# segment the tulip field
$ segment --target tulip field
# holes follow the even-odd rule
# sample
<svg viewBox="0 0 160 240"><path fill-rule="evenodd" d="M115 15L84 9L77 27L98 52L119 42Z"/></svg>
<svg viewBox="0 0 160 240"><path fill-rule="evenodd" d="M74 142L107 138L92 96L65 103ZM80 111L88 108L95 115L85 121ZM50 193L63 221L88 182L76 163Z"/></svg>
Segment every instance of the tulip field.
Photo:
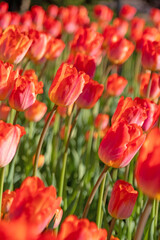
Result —
<svg viewBox="0 0 160 240"><path fill-rule="evenodd" d="M45 10L42 6L32 5L29 10L21 13L9 11L9 6L7 2L0 2L0 219L0 240L160 240L160 93L160 9L154 8L143 18L136 8L130 5L122 5L118 14L106 5L99 4L92 6L65 6L48 5Z"/></svg>

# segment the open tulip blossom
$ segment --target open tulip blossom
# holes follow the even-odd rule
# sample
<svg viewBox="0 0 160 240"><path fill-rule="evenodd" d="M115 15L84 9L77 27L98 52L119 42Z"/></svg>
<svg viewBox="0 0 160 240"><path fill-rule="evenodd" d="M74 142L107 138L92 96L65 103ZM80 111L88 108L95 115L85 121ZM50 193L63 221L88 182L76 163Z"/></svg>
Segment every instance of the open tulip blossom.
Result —
<svg viewBox="0 0 160 240"><path fill-rule="evenodd" d="M154 1L150 1L153 6L145 12L136 7L138 1L131 1L131 6L123 1L115 1L113 10L111 1L65 1L35 1L39 4L34 5L33 1L23 1L16 7L16 1L12 1L12 7L5 1L0 1L0 240L144 240L158 240L160 236L160 129L160 10L154 6Z"/></svg>

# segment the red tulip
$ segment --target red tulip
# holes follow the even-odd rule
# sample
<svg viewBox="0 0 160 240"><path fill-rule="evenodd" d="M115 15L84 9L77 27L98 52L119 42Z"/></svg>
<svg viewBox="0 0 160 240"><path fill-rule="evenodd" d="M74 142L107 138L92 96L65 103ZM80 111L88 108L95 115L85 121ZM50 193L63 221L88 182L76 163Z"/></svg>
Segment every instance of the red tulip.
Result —
<svg viewBox="0 0 160 240"><path fill-rule="evenodd" d="M138 196L138 192L135 190L134 189L131 184L122 180L117 180L113 187L113 188L109 202L108 207L108 211L111 216L118 219L125 219L130 217L131 215L135 204Z"/></svg>
<svg viewBox="0 0 160 240"><path fill-rule="evenodd" d="M119 36L124 37L126 34L128 30L128 26L129 26L128 22L120 18L115 18L113 22L113 25L116 29Z"/></svg>
<svg viewBox="0 0 160 240"><path fill-rule="evenodd" d="M106 90L106 94L112 96L120 96L122 93L128 82L124 77L120 76L119 75L115 73L115 74L110 75L107 80Z"/></svg>
<svg viewBox="0 0 160 240"><path fill-rule="evenodd" d="M132 42L124 38L119 38L115 41L113 41L113 40L109 42L107 50L107 55L110 61L114 64L123 64L130 56L133 52L135 47L134 46Z"/></svg>
<svg viewBox="0 0 160 240"><path fill-rule="evenodd" d="M143 33L143 31L145 24L145 20L142 18L136 17L132 19L131 24L131 39L136 42L137 42L137 40L141 38Z"/></svg>
<svg viewBox="0 0 160 240"><path fill-rule="evenodd" d="M112 20L113 15L113 11L108 7L105 5L97 4L99 5L95 5L94 10L94 14L98 20L98 23L103 30L105 26L109 24L108 23Z"/></svg>
<svg viewBox="0 0 160 240"><path fill-rule="evenodd" d="M10 25L11 19L11 13L9 12L5 12L7 13L1 13L0 16L0 27L4 30Z"/></svg>
<svg viewBox="0 0 160 240"><path fill-rule="evenodd" d="M81 53L77 53L74 59L74 63L73 63L75 67L76 67L78 71L83 71L92 78L93 77L95 73L96 67L95 59L92 57Z"/></svg>
<svg viewBox="0 0 160 240"><path fill-rule="evenodd" d="M150 13L150 17L154 24L156 24L160 22L160 9L156 8L151 8Z"/></svg>
<svg viewBox="0 0 160 240"><path fill-rule="evenodd" d="M84 78L85 73L78 72L76 68L71 65L69 65L65 63L63 63L58 70L55 77L49 90L49 97L51 101L58 105L62 106L66 106L70 105L75 102L81 93L83 89L85 81Z"/></svg>
<svg viewBox="0 0 160 240"><path fill-rule="evenodd" d="M20 188L16 190L16 195L13 201L9 211L9 217L10 221L23 219L24 220L29 224L35 227L35 231L37 234L43 231L45 227L46 227L53 217L61 202L61 197L57 198L56 195L56 190L53 186L47 187L45 187L43 181L36 177L27 177L23 182Z"/></svg>
<svg viewBox="0 0 160 240"><path fill-rule="evenodd" d="M93 29L89 28L80 28L75 35L73 40L71 43L71 52L74 56L77 52L80 52L85 53L85 54L93 57L97 57L100 56L101 52L101 48L103 41L103 36L99 33L94 31Z"/></svg>
<svg viewBox="0 0 160 240"><path fill-rule="evenodd" d="M120 17L124 18L124 19L129 21L132 20L132 19L136 13L137 12L136 8L130 5L126 4L127 5L123 5L120 11Z"/></svg>
<svg viewBox="0 0 160 240"><path fill-rule="evenodd" d="M7 121L7 119L11 109L10 107L3 103L0 105L0 120Z"/></svg>
<svg viewBox="0 0 160 240"><path fill-rule="evenodd" d="M45 15L45 11L41 6L35 5L31 8L32 19L36 26L38 30L41 30L42 28Z"/></svg>
<svg viewBox="0 0 160 240"><path fill-rule="evenodd" d="M142 51L142 64L145 69L150 69L148 70L156 71L160 70L160 42L158 41L156 41L152 42L148 40L143 46Z"/></svg>
<svg viewBox="0 0 160 240"><path fill-rule="evenodd" d="M140 127L135 124L128 124L128 123L124 121L120 121L112 125L112 126L108 131L102 140L99 147L98 153L100 160L106 164L107 165L116 168L121 168L127 166L138 151L143 143L145 139L145 135Z"/></svg>
<svg viewBox="0 0 160 240"><path fill-rule="evenodd" d="M23 59L27 52L32 42L25 33L21 33L17 26L9 26L2 34L2 35L0 39L0 56L1 60L16 64L18 64Z"/></svg>
<svg viewBox="0 0 160 240"><path fill-rule="evenodd" d="M32 26L32 15L30 11L25 12L22 16L21 14L21 20L20 21L24 28L27 30Z"/></svg>
<svg viewBox="0 0 160 240"><path fill-rule="evenodd" d="M47 13L50 17L55 18L57 17L58 13L58 6L56 5L50 4L52 5L49 5L47 9Z"/></svg>
<svg viewBox="0 0 160 240"><path fill-rule="evenodd" d="M46 16L44 21L43 26L46 32L55 38L61 37L60 36L62 32L62 23L60 21L56 20L51 17Z"/></svg>
<svg viewBox="0 0 160 240"><path fill-rule="evenodd" d="M124 120L126 121L130 124L136 124L140 126L142 126L145 120L146 118L147 120L147 106L143 105L142 102L143 100L136 98L133 100L129 97L127 97L124 101L124 97L122 96L119 101L115 112L113 115L112 120L112 124L119 121Z"/></svg>
<svg viewBox="0 0 160 240"><path fill-rule="evenodd" d="M37 122L41 120L44 116L47 110L47 108L46 104L37 100L36 100L34 104L29 107L25 112L25 118L30 121Z"/></svg>
<svg viewBox="0 0 160 240"><path fill-rule="evenodd" d="M42 82L38 82L37 76L35 74L34 70L26 70L23 76L19 76L16 80L14 86L14 87L9 98L9 103L12 108L18 111L23 111L30 107L31 105L35 103L36 99L36 95L43 92L43 84Z"/></svg>
<svg viewBox="0 0 160 240"><path fill-rule="evenodd" d="M11 18L10 25L14 25L18 26L20 24L21 16L19 13L15 12L11 12Z"/></svg>
<svg viewBox="0 0 160 240"><path fill-rule="evenodd" d="M68 239L73 240L84 239L101 240L105 240L107 236L107 231L104 229L98 229L97 225L93 222L91 222L87 219L79 219L75 216L73 215L69 215L64 221L61 226L60 231L58 235L58 240L62 240L60 239L66 240Z"/></svg>
<svg viewBox="0 0 160 240"><path fill-rule="evenodd" d="M16 194L16 193L15 191L5 190L7 191L3 192L2 201L2 210L3 216L7 216L6 215L9 211L11 205Z"/></svg>
<svg viewBox="0 0 160 240"><path fill-rule="evenodd" d="M150 79L151 76L151 87L149 95L150 100L151 99L158 99L156 98L160 97L160 74L154 73L153 72L152 77L150 73L142 73L140 76L140 93L142 97L147 97L147 92Z"/></svg>
<svg viewBox="0 0 160 240"><path fill-rule="evenodd" d="M159 159L160 153L160 130L157 128L155 128L150 131L140 151L137 161L135 176L138 186L140 190L151 198L155 198L159 200L160 200L160 173L159 175L160 169L160 163Z"/></svg>
<svg viewBox="0 0 160 240"><path fill-rule="evenodd" d="M99 84L99 83L91 79L90 79L88 75L86 75L85 80L86 80L82 93L81 93L76 101L77 106L80 108L90 109L91 108L95 105L101 96L103 92L104 88L103 84Z"/></svg>
<svg viewBox="0 0 160 240"><path fill-rule="evenodd" d="M0 167L3 167L10 163L14 156L16 152L20 139L25 133L25 132L24 128L19 125L14 125L6 123L0 120L0 153L1 157L0 162Z"/></svg>
<svg viewBox="0 0 160 240"><path fill-rule="evenodd" d="M3 1L0 3L0 13L4 13L8 11L9 6L7 2Z"/></svg>

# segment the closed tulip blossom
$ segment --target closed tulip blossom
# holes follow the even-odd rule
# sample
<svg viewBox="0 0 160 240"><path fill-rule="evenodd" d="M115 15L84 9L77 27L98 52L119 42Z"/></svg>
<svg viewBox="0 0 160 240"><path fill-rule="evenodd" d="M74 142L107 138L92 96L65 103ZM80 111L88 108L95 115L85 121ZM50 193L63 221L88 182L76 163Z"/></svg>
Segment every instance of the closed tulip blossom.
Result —
<svg viewBox="0 0 160 240"><path fill-rule="evenodd" d="M137 12L136 8L130 5L126 4L125 6L124 4L120 10L120 17L122 17L124 19L129 21L132 20L132 19L136 13Z"/></svg>
<svg viewBox="0 0 160 240"><path fill-rule="evenodd" d="M36 100L34 104L30 106L26 111L25 109L25 118L30 121L37 122L41 120L44 116L47 110L47 108L46 104L37 100Z"/></svg>
<svg viewBox="0 0 160 240"><path fill-rule="evenodd" d="M102 130L106 129L109 124L109 115L107 114L98 114L96 118L95 119L94 124L95 128L100 129L98 130Z"/></svg>
<svg viewBox="0 0 160 240"><path fill-rule="evenodd" d="M7 12L9 7L8 3L4 1L3 0L0 4L0 14L3 13Z"/></svg>
<svg viewBox="0 0 160 240"><path fill-rule="evenodd" d="M9 12L4 13L2 14L1 12L0 17L0 27L4 30L8 27L11 21L11 13Z"/></svg>
<svg viewBox="0 0 160 240"><path fill-rule="evenodd" d="M5 29L5 30L0 38L0 59L7 62L16 64L20 63L26 54L32 43L32 39L31 41L28 36L24 33L21 33L18 27L12 25Z"/></svg>
<svg viewBox="0 0 160 240"><path fill-rule="evenodd" d="M46 34L33 29L30 29L29 32L28 37L29 35L29 37L32 41L31 47L30 47L28 52L27 54L29 58L36 62L37 61L41 59L44 55L46 51L47 42L48 40L47 41L47 36Z"/></svg>
<svg viewBox="0 0 160 240"><path fill-rule="evenodd" d="M160 9L156 8L151 8L150 13L150 17L152 21L154 24L158 24L160 21Z"/></svg>
<svg viewBox="0 0 160 240"><path fill-rule="evenodd" d="M11 221L16 220L24 220L29 224L30 224L34 227L35 231L37 234L42 232L51 220L56 212L57 208L58 209L61 202L61 198L60 197L56 198L56 190L53 186L47 187L45 187L43 181L41 180L37 177L27 177L23 182L20 188L16 190L16 194L10 208L9 213L9 218Z"/></svg>
<svg viewBox="0 0 160 240"><path fill-rule="evenodd" d="M128 82L124 77L120 76L119 75L115 73L115 74L110 75L107 80L106 90L106 94L112 96L120 96L122 93L124 89L128 83Z"/></svg>
<svg viewBox="0 0 160 240"><path fill-rule="evenodd" d="M68 63L63 63L58 70L55 77L49 90L49 97L51 101L60 106L66 106L70 105L76 101L79 96L82 92L85 82L84 78L85 74L86 73L80 72L78 72L76 68L71 65L67 64Z"/></svg>
<svg viewBox="0 0 160 240"><path fill-rule="evenodd" d="M65 47L65 46L64 42L60 39L55 39L54 37L50 37L48 40L45 53L44 56L47 60L53 60L59 57L63 51Z"/></svg>
<svg viewBox="0 0 160 240"><path fill-rule="evenodd" d="M79 96L76 102L77 106L80 108L90 109L91 108L94 106L101 96L103 92L104 88L103 84L99 84L98 82L93 80L88 77L90 76L86 76L85 79L86 81L82 92Z"/></svg>
<svg viewBox="0 0 160 240"><path fill-rule="evenodd" d="M44 155L40 155L38 161L38 167L42 167L44 163L45 157L44 159ZM35 156L34 154L32 161L33 165L34 165L35 160Z"/></svg>
<svg viewBox="0 0 160 240"><path fill-rule="evenodd" d="M128 30L128 26L129 26L128 22L120 18L115 18L113 22L113 25L116 29L119 36L124 37L126 34Z"/></svg>
<svg viewBox="0 0 160 240"><path fill-rule="evenodd" d="M144 122L147 118L147 105L143 104L142 103L143 100L138 99L140 98L135 98L133 101L132 98L128 97L125 100L123 96L122 96L119 101L115 112L112 117L112 124L119 121L124 120L128 122L130 124L134 123L140 126L142 126Z"/></svg>
<svg viewBox="0 0 160 240"><path fill-rule="evenodd" d="M3 103L0 105L0 120L7 121L7 119L11 109L10 107Z"/></svg>
<svg viewBox="0 0 160 240"><path fill-rule="evenodd" d="M3 63L1 60L0 63L0 99L1 101L7 99L11 92L12 91L15 80L16 77L18 76L16 72L14 71L13 70L13 65L12 65L8 63Z"/></svg>
<svg viewBox="0 0 160 240"><path fill-rule="evenodd" d="M75 216L73 215L69 215L64 221L61 226L60 231L58 235L58 239L60 240L64 239L63 240L71 239L69 240L87 239L98 240L106 240L107 235L107 231L104 229L98 229L97 225L93 222L91 222L87 219L79 219Z"/></svg>
<svg viewBox="0 0 160 240"><path fill-rule="evenodd" d="M52 18L52 17L45 16L45 19L43 25L44 28L46 33L50 34L52 37L57 38L61 36L62 32L62 24L61 22L57 20Z"/></svg>
<svg viewBox="0 0 160 240"><path fill-rule="evenodd" d="M141 38L143 33L143 31L145 24L145 20L142 18L136 17L132 19L131 24L131 39L136 42L137 42L137 40Z"/></svg>
<svg viewBox="0 0 160 240"><path fill-rule="evenodd" d="M152 71L159 71L160 69L160 42L158 41L154 41L152 42L148 40L143 46L142 51L142 64L145 69L148 69Z"/></svg>
<svg viewBox="0 0 160 240"><path fill-rule="evenodd" d="M114 185L112 190L111 195L108 206L108 211L111 216L117 219L125 219L130 217L132 213L134 207L138 196L138 192L135 190L134 189L131 184L122 180L118 180Z"/></svg>
<svg viewBox="0 0 160 240"><path fill-rule="evenodd" d="M31 10L32 20L34 24L35 24L37 29L40 30L42 29L44 19L45 15L45 11L41 6L35 5L33 6L32 6Z"/></svg>
<svg viewBox="0 0 160 240"><path fill-rule="evenodd" d="M146 136L138 125L134 124L129 124L125 121L121 121L112 125L102 140L99 147L98 154L101 161L108 166L115 168L121 168L127 166L138 151L143 143L145 139Z"/></svg>
<svg viewBox="0 0 160 240"><path fill-rule="evenodd" d="M58 10L59 10L57 5L52 4L50 5L49 5L47 9L47 13L50 17L55 18L56 18L58 14Z"/></svg>
<svg viewBox="0 0 160 240"><path fill-rule="evenodd" d="M150 73L142 73L139 78L140 78L140 95L143 97L147 97L147 92L150 79L151 76L151 86L149 96L150 99L156 99L160 97L160 74L154 73L153 72L152 77Z"/></svg>
<svg viewBox="0 0 160 240"><path fill-rule="evenodd" d="M146 140L143 145L140 151L137 161L135 173L135 177L138 185L138 188L145 194L151 198L152 198L160 200L160 173L159 175L160 169L160 163L159 159L160 153L160 130L157 128L155 128L151 130L147 136Z"/></svg>
<svg viewBox="0 0 160 240"><path fill-rule="evenodd" d="M19 125L14 125L7 123L4 122L0 120L0 153L1 157L0 162L0 166L1 168L6 166L6 165L10 163L14 156L16 152L20 139L25 133L25 132L24 128Z"/></svg>
<svg viewBox="0 0 160 240"><path fill-rule="evenodd" d="M42 82L38 82L38 79L36 75L35 74L34 70L27 70L24 74L23 76L19 76L16 80L13 89L9 98L9 103L12 108L18 111L23 111L25 110L35 103L37 94L43 93L43 84Z"/></svg>
<svg viewBox="0 0 160 240"><path fill-rule="evenodd" d="M130 57L134 50L134 44L130 41L124 38L117 38L117 40L115 41L110 41L107 48L107 55L110 61L114 64L122 64Z"/></svg>

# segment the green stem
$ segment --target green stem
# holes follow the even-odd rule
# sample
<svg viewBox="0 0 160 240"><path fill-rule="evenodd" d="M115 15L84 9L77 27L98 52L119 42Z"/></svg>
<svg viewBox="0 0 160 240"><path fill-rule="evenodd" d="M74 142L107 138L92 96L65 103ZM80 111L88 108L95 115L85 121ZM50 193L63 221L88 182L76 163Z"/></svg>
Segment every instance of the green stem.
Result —
<svg viewBox="0 0 160 240"><path fill-rule="evenodd" d="M43 76L44 73L47 67L49 61L47 59L43 66L41 71L38 77L39 82Z"/></svg>
<svg viewBox="0 0 160 240"><path fill-rule="evenodd" d="M128 164L125 169L125 173L124 180L127 181L128 180L129 172L130 165Z"/></svg>
<svg viewBox="0 0 160 240"><path fill-rule="evenodd" d="M101 222L102 208L102 203L104 190L106 179L106 174L104 178L102 181L100 189L99 197L98 204L97 213L97 217L96 221L98 228L101 228Z"/></svg>
<svg viewBox="0 0 160 240"><path fill-rule="evenodd" d="M22 76L27 67L30 61L30 59L27 59L26 63L24 65L23 70L21 74Z"/></svg>
<svg viewBox="0 0 160 240"><path fill-rule="evenodd" d="M34 122L32 121L30 121L29 124L29 139L32 139L33 135L34 126Z"/></svg>
<svg viewBox="0 0 160 240"><path fill-rule="evenodd" d="M148 84L147 93L147 98L149 98L151 89L152 81L152 76L153 72L151 71L150 75L150 79Z"/></svg>
<svg viewBox="0 0 160 240"><path fill-rule="evenodd" d="M116 221L115 217L114 219L113 217L111 223L108 233L107 238L107 240L110 240L112 234Z"/></svg>
<svg viewBox="0 0 160 240"><path fill-rule="evenodd" d="M94 186L90 195L85 206L84 211L83 213L82 218L86 218L91 204L95 195L97 190L106 174L107 170L108 170L108 166L106 164L105 166L95 185Z"/></svg>
<svg viewBox="0 0 160 240"><path fill-rule="evenodd" d="M17 110L13 121L13 125L15 125L18 117L19 112Z"/></svg>
<svg viewBox="0 0 160 240"><path fill-rule="evenodd" d="M78 109L74 120L72 126L71 130L70 131L70 127L72 119L72 113L70 116L68 121L67 132L67 139L65 145L65 149L63 158L62 169L60 179L59 192L59 196L63 197L63 189L65 176L66 166L68 151L69 142L71 137L72 132L77 121L78 116L80 111L80 109ZM73 110L72 111L73 113Z"/></svg>
<svg viewBox="0 0 160 240"><path fill-rule="evenodd" d="M158 223L159 209L159 200L156 200L155 209L156 209L155 214L154 227L155 231L154 231L156 235L158 228ZM155 237L156 237L156 236L155 235Z"/></svg>
<svg viewBox="0 0 160 240"><path fill-rule="evenodd" d="M137 229L135 235L134 240L141 240L142 238L142 237L146 223L150 214L152 207L153 200L152 199L148 199L147 203L143 212L140 217L140 218Z"/></svg>
<svg viewBox="0 0 160 240"><path fill-rule="evenodd" d="M3 167L1 168L0 181L0 218L1 220L1 215L2 201L3 190L4 182L4 177L5 167Z"/></svg>
<svg viewBox="0 0 160 240"><path fill-rule="evenodd" d="M13 124L15 115L16 113L15 109L11 109L10 114L9 121L8 122L12 124Z"/></svg>
<svg viewBox="0 0 160 240"><path fill-rule="evenodd" d="M46 122L42 132L40 138L37 148L35 156L35 160L33 168L33 176L36 176L37 174L38 163L39 157L41 150L44 139L46 133L52 118L54 113L55 113L56 109L57 109L57 105L54 105L54 106L47 120L47 122Z"/></svg>

